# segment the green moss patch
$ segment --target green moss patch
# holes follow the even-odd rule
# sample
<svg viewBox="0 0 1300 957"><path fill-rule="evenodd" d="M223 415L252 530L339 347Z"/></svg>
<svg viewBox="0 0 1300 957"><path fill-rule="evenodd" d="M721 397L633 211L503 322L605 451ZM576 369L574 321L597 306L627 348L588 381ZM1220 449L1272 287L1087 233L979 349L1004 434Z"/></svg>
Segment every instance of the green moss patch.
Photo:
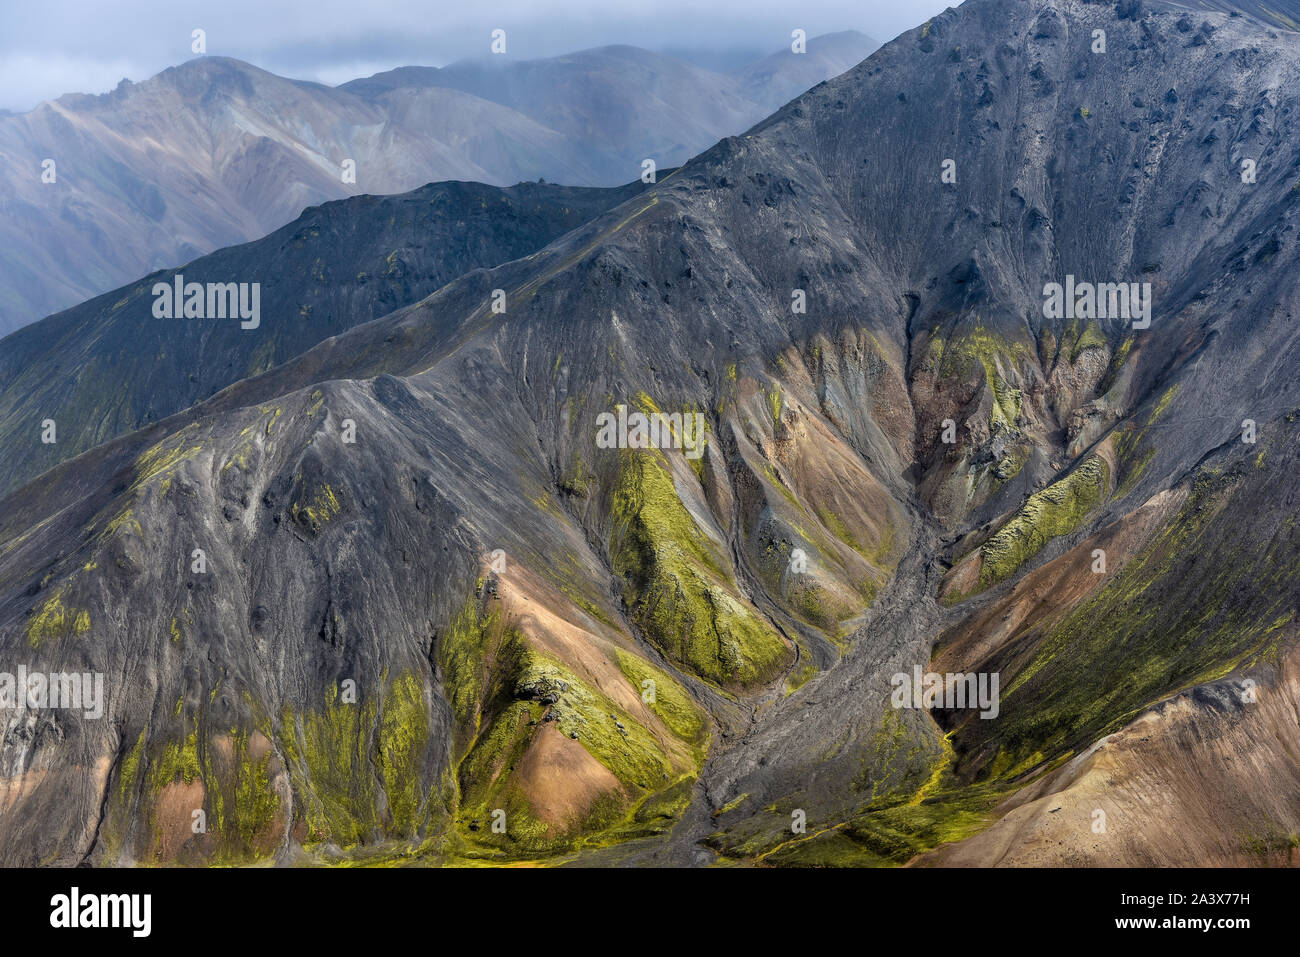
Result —
<svg viewBox="0 0 1300 957"><path fill-rule="evenodd" d="M345 847L384 838L408 838L421 833L428 818L433 794L426 767L430 743L430 718L422 684L413 673L405 673L389 685L380 701L365 698L355 703L344 702L337 688L330 688L323 709L283 713L281 738L290 768L290 774L308 831L307 841L329 841Z"/></svg>
<svg viewBox="0 0 1300 957"><path fill-rule="evenodd" d="M1004 377L1005 371L1015 368L1028 359L1030 351L1025 344L1004 338L989 330L977 316L972 327L946 340L937 335L931 338L927 348L927 356L936 374L942 378L969 376L977 365L983 372L985 381L992 394L990 429L1017 431L1023 400L1021 391L1011 386Z"/></svg>
<svg viewBox="0 0 1300 957"><path fill-rule="evenodd" d="M619 667L640 695L642 680L655 680L655 700L647 705L687 747L676 751L599 689L574 674L563 662L530 648L525 637L493 615L481 616L472 605L454 623L443 643L440 660L447 695L458 723L456 784L459 794L456 814L458 853L468 859L482 857L529 858L661 830L682 813L707 745L707 719L677 682L666 673L622 651L617 652ZM574 741L614 776L619 786L564 823L544 820L519 772L520 763L539 734L560 734ZM505 832L492 829L495 811L505 811Z"/></svg>
<svg viewBox="0 0 1300 957"><path fill-rule="evenodd" d="M1109 491L1109 468L1101 456L1093 455L1064 478L1030 497L1017 513L982 546L981 588L986 588L1013 575L1052 539L1072 532L1080 527L1087 515L1101 503Z"/></svg>
<svg viewBox="0 0 1300 957"><path fill-rule="evenodd" d="M675 662L717 685L749 687L772 679L787 665L793 652L778 634L739 594L728 562L718 553L682 503L667 471L653 456L627 452L612 503L611 557L615 572L626 581L625 599L635 620L658 647Z"/></svg>
<svg viewBox="0 0 1300 957"><path fill-rule="evenodd" d="M685 742L702 746L706 741L709 728L707 716L675 679L642 659L618 649L616 653L620 669L645 702L645 681L653 680L654 700L646 702L646 706L661 719L673 734Z"/></svg>
<svg viewBox="0 0 1300 957"><path fill-rule="evenodd" d="M66 638L87 632L92 627L89 610L75 608L64 603L62 590L57 590L32 615L27 622L26 631L27 641L32 648L38 648L48 640Z"/></svg>
<svg viewBox="0 0 1300 957"><path fill-rule="evenodd" d="M1266 515L1244 503L1256 500L1250 484L1287 481L1242 462L1228 473L1202 471L1177 517L1096 592L1033 645L1017 642L1013 660L987 664L1004 673L999 720L966 722L958 731L966 752L984 778L1007 778L1080 749L1127 724L1139 711L1164 697L1267 659L1281 640L1294 633L1294 583L1300 570L1300 525L1277 510Z"/></svg>

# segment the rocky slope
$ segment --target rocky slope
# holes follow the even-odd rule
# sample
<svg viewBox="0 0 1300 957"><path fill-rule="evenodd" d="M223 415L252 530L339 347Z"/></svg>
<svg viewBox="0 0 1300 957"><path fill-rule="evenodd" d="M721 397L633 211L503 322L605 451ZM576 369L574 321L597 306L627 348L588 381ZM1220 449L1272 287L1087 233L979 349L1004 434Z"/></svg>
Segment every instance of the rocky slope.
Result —
<svg viewBox="0 0 1300 957"><path fill-rule="evenodd" d="M398 193L438 180L468 180L503 185L541 178L574 186L615 186L640 176L647 157L664 170L764 117L799 92L856 64L876 46L868 37L851 32L814 39L801 57L788 52L762 60L756 76L730 76L701 69L675 58L629 47L604 48L536 61L465 62L442 69L406 68L334 88L286 79L233 59L204 56L101 96L67 95L21 115L0 117L0 246L6 250L6 269L0 276L0 335L158 268L168 268L218 248L257 239L295 219L307 206L362 193ZM54 160L52 183L42 179L45 160ZM345 181L344 161L354 162L353 177Z"/></svg>
<svg viewBox="0 0 1300 957"><path fill-rule="evenodd" d="M19 713L5 727L0 855L7 863L360 859L402 863L529 859L694 864L724 858L775 865L946 863L1259 863L1286 860L1297 839L1294 527L1290 478L1300 397L1295 310L1300 148L1291 105L1300 86L1300 43L1244 17L1154 12L1130 2L968 0L530 257L460 277L419 302L331 338L176 415L92 449L6 496L0 514L0 649L37 667L103 670L111 693L104 721L65 712ZM997 672L1002 685L997 717L891 706L891 676L913 670ZM1151 320L1048 317L1043 287L1067 281L1151 283ZM704 450L675 431L660 450L601 447L599 415L632 411L705 415Z"/></svg>
<svg viewBox="0 0 1300 957"><path fill-rule="evenodd" d="M1171 10L1191 15L1211 11L1226 13L1230 16L1247 16L1267 26L1281 30L1300 31L1300 4L1293 0L1276 0L1270 3L1259 0L1155 0L1152 6L1157 9Z"/></svg>
<svg viewBox="0 0 1300 957"><path fill-rule="evenodd" d="M364 196L317 206L266 238L218 251L175 269L162 271L26 327L0 341L0 444L14 439L30 451L0 461L0 491L8 489L93 446L184 409L241 379L269 368L340 332L420 300L459 275L531 254L559 236L645 189L639 180L629 186L603 189L523 183L506 189L471 183L438 183L392 197ZM185 283L239 282L259 284L259 325L249 330L239 317L160 320L154 317L156 283L173 287L178 273ZM56 423L55 442L29 445L46 420Z"/></svg>

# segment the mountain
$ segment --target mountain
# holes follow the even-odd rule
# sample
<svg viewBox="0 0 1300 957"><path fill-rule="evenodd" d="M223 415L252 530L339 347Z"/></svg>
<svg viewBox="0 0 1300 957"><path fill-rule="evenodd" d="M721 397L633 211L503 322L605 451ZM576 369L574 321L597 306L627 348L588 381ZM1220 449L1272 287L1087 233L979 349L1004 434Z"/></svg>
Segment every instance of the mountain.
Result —
<svg viewBox="0 0 1300 957"><path fill-rule="evenodd" d="M334 88L280 77L239 61L215 56L195 59L138 84L125 81L105 96L69 95L17 116L0 117L0 166L9 172L0 188L0 241L9 259L0 281L0 334L157 269L167 268L222 247L259 238L291 221L307 206L360 193L399 193L439 180L470 180L499 185L540 178L576 186L615 186L640 176L646 157L665 169L761 119L795 93L864 58L876 44L859 33L812 40L807 54L777 57L774 75L749 89L742 79L701 70L675 58L628 47L601 48L545 60L455 64L445 69L405 68ZM344 182L343 163L355 162L355 182ZM54 160L53 182L43 181L44 161Z"/></svg>
<svg viewBox="0 0 1300 957"><path fill-rule="evenodd" d="M531 256L463 275L416 303L347 330L176 415L86 451L7 495L0 508L0 650L35 671L102 672L109 693L102 720L64 709L10 717L0 751L0 859L7 863L441 863L569 860L589 864L1256 864L1289 862L1300 830L1294 486L1300 355L1296 326L1300 41L1240 16L1177 13L1076 0L967 0ZM897 689L917 671L998 678L1001 690L978 711L953 700L931 711ZM611 424L657 413L677 416L650 447Z"/></svg>
<svg viewBox="0 0 1300 957"><path fill-rule="evenodd" d="M754 61L734 73L749 98L773 111L825 79L840 75L859 63L879 46L874 40L856 31L844 31L808 39L804 54L796 54L786 49Z"/></svg>
<svg viewBox="0 0 1300 957"><path fill-rule="evenodd" d="M659 165L677 165L725 135L745 129L805 90L862 62L879 44L855 30L809 39L805 53L796 54L789 49L764 57L732 75L706 70L675 58L627 46L611 46L555 58L518 62L490 56L456 63L444 68L402 68L351 82L340 88L372 101L381 100L397 89L449 88L511 108L574 141L585 143L590 159L607 175L625 176L629 157L655 158Z"/></svg>
<svg viewBox="0 0 1300 957"><path fill-rule="evenodd" d="M1295 0L1278 0L1266 3L1255 0L1156 0L1153 6L1158 9L1166 9L1185 13L1189 16L1210 11L1223 12L1233 16L1248 16L1270 27L1291 31L1300 31L1300 3Z"/></svg>
<svg viewBox="0 0 1300 957"><path fill-rule="evenodd" d="M567 142L582 143L585 161L600 172L582 174L599 178L619 170L614 182L627 180L629 172L639 173L643 157L674 166L728 133L738 132L770 113L772 107L752 102L734 79L703 70L671 58L629 46L612 46L544 60L508 62L497 56L458 63L443 69L402 69L345 85L341 88L377 102L387 102L404 90L452 90L507 107L557 133ZM556 170L556 178L573 183L580 171Z"/></svg>
<svg viewBox="0 0 1300 957"><path fill-rule="evenodd" d="M0 464L0 490L8 489L89 448L180 411L243 378L262 372L341 332L424 298L457 276L525 256L646 188L639 180L628 186L604 189L525 183L506 188L459 182L433 184L393 197L360 196L310 208L291 224L258 241L217 251L177 269L162 271L26 327L0 341L0 443L14 438L22 445L48 419L56 422L56 442L32 447L28 455L8 457ZM250 330L238 319L156 319L154 289L159 282L173 289L178 274L184 283L258 283L261 323Z"/></svg>

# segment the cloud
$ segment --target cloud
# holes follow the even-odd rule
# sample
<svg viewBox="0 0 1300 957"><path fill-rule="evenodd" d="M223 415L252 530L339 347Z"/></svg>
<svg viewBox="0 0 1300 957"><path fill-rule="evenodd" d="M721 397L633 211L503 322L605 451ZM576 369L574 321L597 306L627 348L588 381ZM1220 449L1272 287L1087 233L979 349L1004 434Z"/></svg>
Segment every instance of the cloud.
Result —
<svg viewBox="0 0 1300 957"><path fill-rule="evenodd" d="M208 54L232 56L283 75L334 83L401 65L438 65L486 53L492 28L507 30L509 56L522 58L549 56L593 46L622 43L656 49L775 50L784 46L795 26L811 35L853 28L885 41L945 8L944 0L809 0L793 5L787 0L657 0L652 4L611 4L606 0L526 0L461 4L424 0L202 0L135 0L125 7L96 0L45 0L39 3L11 5L0 18L0 108L24 110L66 92L105 92L125 76L137 82L191 57L191 30L205 29Z"/></svg>
<svg viewBox="0 0 1300 957"><path fill-rule="evenodd" d="M141 64L124 58L105 59L71 56L53 52L44 55L12 54L0 56L0 107L16 111L29 108L39 102L69 91L99 93L113 89L123 78L141 75Z"/></svg>

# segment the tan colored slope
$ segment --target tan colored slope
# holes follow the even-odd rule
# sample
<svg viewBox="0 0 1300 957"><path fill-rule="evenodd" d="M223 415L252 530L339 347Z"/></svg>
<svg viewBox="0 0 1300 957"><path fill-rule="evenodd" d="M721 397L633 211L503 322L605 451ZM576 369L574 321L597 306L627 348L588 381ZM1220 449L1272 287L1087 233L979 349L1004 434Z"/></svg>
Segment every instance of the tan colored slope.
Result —
<svg viewBox="0 0 1300 957"><path fill-rule="evenodd" d="M985 832L917 858L914 866L1187 866L1190 861L1203 866L1300 865L1300 807L1293 798L1300 790L1300 648L1293 645L1272 674L1255 674L1254 702L1249 702L1242 679L1231 679L1183 692L1149 709L1118 733L1110 735L1054 773L1013 796L998 809L1004 816Z"/></svg>
<svg viewBox="0 0 1300 957"><path fill-rule="evenodd" d="M518 766L517 775L519 785L526 793L538 819L557 832L565 829L572 821L584 819L598 800L607 795L617 793L620 787L619 780L578 742L564 736L552 725L547 725L536 734Z"/></svg>
<svg viewBox="0 0 1300 957"><path fill-rule="evenodd" d="M934 649L934 669L938 671L977 670L980 663L1007 646L1028 637L1039 640L1050 625L1076 607L1121 570L1128 559L1142 549L1179 510L1186 498L1186 489L1174 489L1156 495L1122 521L1108 525L1060 557L1023 576L1008 593L968 617L940 637ZM976 590L979 576L979 548L952 569L945 578L941 593ZM1106 552L1106 573L1094 573L1096 549Z"/></svg>
<svg viewBox="0 0 1300 957"><path fill-rule="evenodd" d="M646 654L621 632L587 616L553 585L524 565L515 562L508 573L497 581L503 616L535 650L562 663L579 679L609 699L644 726L662 747L665 755L684 768L689 767L693 758L688 749L672 732L659 715L647 705L619 665L619 654L644 659Z"/></svg>

